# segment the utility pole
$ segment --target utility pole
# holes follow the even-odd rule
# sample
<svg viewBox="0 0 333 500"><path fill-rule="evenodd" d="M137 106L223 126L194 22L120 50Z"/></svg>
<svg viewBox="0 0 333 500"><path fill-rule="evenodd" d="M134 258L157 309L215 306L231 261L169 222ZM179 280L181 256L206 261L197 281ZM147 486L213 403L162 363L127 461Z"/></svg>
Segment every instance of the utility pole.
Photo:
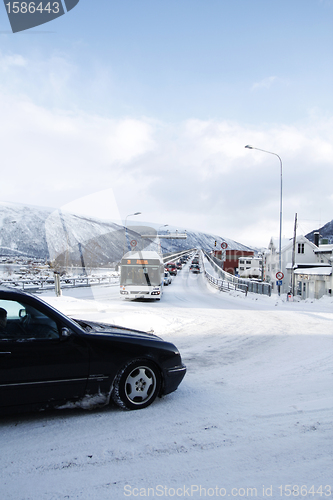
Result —
<svg viewBox="0 0 333 500"><path fill-rule="evenodd" d="M295 260L296 246L296 238L297 218L297 212L295 215L294 227L293 240L292 263L291 276L291 292L294 297L295 280L294 271Z"/></svg>

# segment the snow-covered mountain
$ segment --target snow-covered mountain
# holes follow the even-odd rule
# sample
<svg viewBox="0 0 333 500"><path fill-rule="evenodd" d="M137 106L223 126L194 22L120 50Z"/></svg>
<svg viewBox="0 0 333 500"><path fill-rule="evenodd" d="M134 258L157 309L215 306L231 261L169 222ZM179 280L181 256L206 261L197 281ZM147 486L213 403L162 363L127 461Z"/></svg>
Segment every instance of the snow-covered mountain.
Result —
<svg viewBox="0 0 333 500"><path fill-rule="evenodd" d="M331 221L327 223L319 229L311 231L311 232L306 235L306 238L310 240L310 241L314 243L314 233L318 230L320 234L320 238L322 238L327 239L329 244L333 244L333 220L331 220Z"/></svg>
<svg viewBox="0 0 333 500"><path fill-rule="evenodd" d="M44 259L50 261L56 260L59 264L69 265L92 266L106 265L118 260L122 256L125 243L123 226L110 222L100 221L53 209L14 204L0 203L0 256L18 256ZM129 237L131 237L131 231L128 231ZM139 236L135 232L133 237Z"/></svg>
<svg viewBox="0 0 333 500"><path fill-rule="evenodd" d="M163 239L160 240L163 253L164 253L186 249L197 248L201 248L208 251L213 250L211 249L221 250L221 245L222 241L228 244L228 250L253 250L253 248L246 246L231 239L211 234L187 230L186 232L187 236L186 240L178 239L173 240ZM159 231L159 234L166 235L167 231ZM183 230L178 231L183 233ZM173 233L175 231L169 231ZM215 240L216 242L216 248L215 245Z"/></svg>
<svg viewBox="0 0 333 500"><path fill-rule="evenodd" d="M62 265L79 265L95 267L102 265L109 265L120 260L125 251L130 248L130 242L136 240L138 249L158 249L159 241L163 253L200 247L209 250L213 249L216 241L218 249L223 240L228 244L228 249L236 249L251 250L250 248L230 239L200 232L187 231L187 239L156 239L157 231L153 225L131 226L127 228L127 241L125 241L125 230L123 226L114 222L95 219L69 213L56 209L8 203L0 203L0 256L18 256L43 259L49 261L55 261ZM151 239L140 237L145 234L152 235ZM159 234L167 234L167 231L159 231ZM172 232L172 228L167 228Z"/></svg>

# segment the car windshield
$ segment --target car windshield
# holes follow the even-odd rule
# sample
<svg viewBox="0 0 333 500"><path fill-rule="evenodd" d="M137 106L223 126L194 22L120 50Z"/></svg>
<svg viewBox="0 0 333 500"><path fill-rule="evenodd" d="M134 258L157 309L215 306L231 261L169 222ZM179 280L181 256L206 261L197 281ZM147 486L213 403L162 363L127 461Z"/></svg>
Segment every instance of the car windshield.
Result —
<svg viewBox="0 0 333 500"><path fill-rule="evenodd" d="M76 323L75 324L86 332L88 332L92 330L93 328L89 325L83 321L81 320L70 318L72 322Z"/></svg>

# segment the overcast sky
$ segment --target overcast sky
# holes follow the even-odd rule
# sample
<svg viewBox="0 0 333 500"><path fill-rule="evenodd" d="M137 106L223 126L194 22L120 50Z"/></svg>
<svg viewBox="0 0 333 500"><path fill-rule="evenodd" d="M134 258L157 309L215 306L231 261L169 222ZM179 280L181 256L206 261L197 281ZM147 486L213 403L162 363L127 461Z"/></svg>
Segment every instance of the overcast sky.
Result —
<svg viewBox="0 0 333 500"><path fill-rule="evenodd" d="M267 246L271 236L278 237L279 227L280 165L277 156L245 148L246 143L279 154L283 163L283 236L292 237L294 216L297 211L299 221L298 234L304 234L333 220L333 0L81 0L75 8L56 20L25 32L12 34L4 5L0 5L0 67L1 201L65 208L107 219L123 219L137 210L143 213L135 219L208 232L254 246Z"/></svg>

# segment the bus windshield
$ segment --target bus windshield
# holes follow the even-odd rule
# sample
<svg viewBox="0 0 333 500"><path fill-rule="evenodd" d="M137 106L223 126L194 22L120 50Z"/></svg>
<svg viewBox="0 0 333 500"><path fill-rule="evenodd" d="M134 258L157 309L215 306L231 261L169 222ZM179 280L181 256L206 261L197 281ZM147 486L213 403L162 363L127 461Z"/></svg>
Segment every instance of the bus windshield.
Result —
<svg viewBox="0 0 333 500"><path fill-rule="evenodd" d="M138 285L159 286L161 283L161 278L160 267L157 265L148 265L144 266L132 265L121 265L121 272L120 285Z"/></svg>

